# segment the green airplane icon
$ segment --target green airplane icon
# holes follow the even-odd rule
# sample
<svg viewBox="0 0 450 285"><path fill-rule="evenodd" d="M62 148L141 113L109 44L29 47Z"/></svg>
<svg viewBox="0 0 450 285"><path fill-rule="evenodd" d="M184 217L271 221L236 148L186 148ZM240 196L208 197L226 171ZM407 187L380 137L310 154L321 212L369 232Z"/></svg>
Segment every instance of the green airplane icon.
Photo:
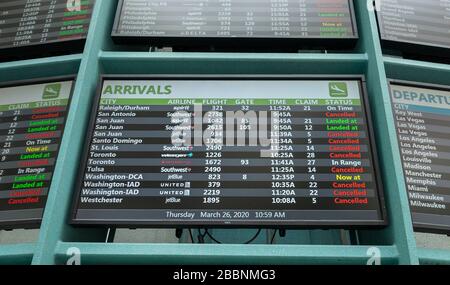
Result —
<svg viewBox="0 0 450 285"><path fill-rule="evenodd" d="M50 84L45 86L44 88L43 95L43 99L54 99L59 97L61 89L61 84L57 83L58 84Z"/></svg>
<svg viewBox="0 0 450 285"><path fill-rule="evenodd" d="M329 85L329 93L331 97L348 97L348 91L347 84L344 82L331 82Z"/></svg>
<svg viewBox="0 0 450 285"><path fill-rule="evenodd" d="M340 93L344 93L346 91L344 90L339 88L338 86L334 85L331 87L331 89Z"/></svg>

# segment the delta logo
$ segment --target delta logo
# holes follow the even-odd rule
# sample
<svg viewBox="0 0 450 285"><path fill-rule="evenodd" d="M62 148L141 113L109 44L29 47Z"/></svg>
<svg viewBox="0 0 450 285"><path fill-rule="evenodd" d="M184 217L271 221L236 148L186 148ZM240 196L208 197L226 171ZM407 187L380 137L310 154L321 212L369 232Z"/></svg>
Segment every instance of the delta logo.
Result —
<svg viewBox="0 0 450 285"><path fill-rule="evenodd" d="M330 97L337 98L344 98L348 97L348 88L347 83L343 82L330 82L329 85L329 91Z"/></svg>

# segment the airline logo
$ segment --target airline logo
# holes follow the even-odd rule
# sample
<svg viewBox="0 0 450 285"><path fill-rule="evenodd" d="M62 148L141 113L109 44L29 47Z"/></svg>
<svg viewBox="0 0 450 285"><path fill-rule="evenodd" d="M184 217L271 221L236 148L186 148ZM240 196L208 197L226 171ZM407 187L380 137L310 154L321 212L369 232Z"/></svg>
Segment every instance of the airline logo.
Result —
<svg viewBox="0 0 450 285"><path fill-rule="evenodd" d="M348 88L346 83L344 82L330 82L329 85L329 91L330 97L339 98L343 98L348 97Z"/></svg>
<svg viewBox="0 0 450 285"><path fill-rule="evenodd" d="M57 84L49 84L44 87L43 95L42 98L45 99L55 99L59 97L60 96L61 88L61 84L59 83L55 83Z"/></svg>

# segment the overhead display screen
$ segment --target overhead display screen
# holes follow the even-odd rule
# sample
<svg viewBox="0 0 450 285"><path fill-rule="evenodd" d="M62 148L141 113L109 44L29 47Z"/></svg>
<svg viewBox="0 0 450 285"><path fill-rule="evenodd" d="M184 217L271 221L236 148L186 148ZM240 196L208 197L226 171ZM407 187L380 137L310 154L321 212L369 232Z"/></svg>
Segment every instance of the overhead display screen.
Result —
<svg viewBox="0 0 450 285"><path fill-rule="evenodd" d="M169 0L163 1L141 0L121 0L119 4L112 36L119 39L140 38L148 38L152 44L167 43L177 45L182 38L205 38L228 39L232 38L255 39L357 39L357 32L352 1L346 0L207 0ZM184 41L183 44L198 44L198 42ZM334 48L338 48L337 42L329 42L335 44ZM239 41L233 44L240 45Z"/></svg>
<svg viewBox="0 0 450 285"><path fill-rule="evenodd" d="M227 226L364 226L385 224L383 194L378 176L371 130L361 78L351 78L331 80L290 78L259 78L242 76L238 78L173 77L138 79L137 78L105 77L96 100L84 159L74 205L73 223L80 224L173 226L178 225L202 226L206 225Z"/></svg>
<svg viewBox="0 0 450 285"><path fill-rule="evenodd" d="M450 88L446 87L421 85L417 83L392 81L390 87L396 125L405 179L415 229L426 231L450 233L450 186Z"/></svg>
<svg viewBox="0 0 450 285"><path fill-rule="evenodd" d="M72 90L73 81L69 80L38 83L34 84L22 84L0 88L0 228L12 229L13 228L38 226L41 220L50 186L61 140L63 134L65 122Z"/></svg>
<svg viewBox="0 0 450 285"><path fill-rule="evenodd" d="M399 43L408 43L417 45L441 48L450 48L450 1L446 0L434 0L430 1L412 0L378 0L378 17L381 39L388 42L393 42L393 46Z"/></svg>
<svg viewBox="0 0 450 285"><path fill-rule="evenodd" d="M0 3L0 49L15 48L49 44L64 42L66 47L73 47L69 42L79 41L85 39L88 31L92 11L95 0L2 0Z"/></svg>

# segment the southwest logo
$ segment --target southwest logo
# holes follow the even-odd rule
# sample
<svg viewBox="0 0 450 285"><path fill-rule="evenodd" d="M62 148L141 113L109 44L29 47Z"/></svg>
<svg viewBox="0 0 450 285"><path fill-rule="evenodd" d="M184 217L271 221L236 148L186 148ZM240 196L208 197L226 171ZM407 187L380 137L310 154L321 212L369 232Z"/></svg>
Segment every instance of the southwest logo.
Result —
<svg viewBox="0 0 450 285"><path fill-rule="evenodd" d="M55 83L57 84L49 84L44 87L43 95L42 98L45 99L54 99L60 97L61 85L60 83Z"/></svg>
<svg viewBox="0 0 450 285"><path fill-rule="evenodd" d="M330 82L329 85L329 93L331 97L340 98L348 97L348 88L346 83L344 82Z"/></svg>

